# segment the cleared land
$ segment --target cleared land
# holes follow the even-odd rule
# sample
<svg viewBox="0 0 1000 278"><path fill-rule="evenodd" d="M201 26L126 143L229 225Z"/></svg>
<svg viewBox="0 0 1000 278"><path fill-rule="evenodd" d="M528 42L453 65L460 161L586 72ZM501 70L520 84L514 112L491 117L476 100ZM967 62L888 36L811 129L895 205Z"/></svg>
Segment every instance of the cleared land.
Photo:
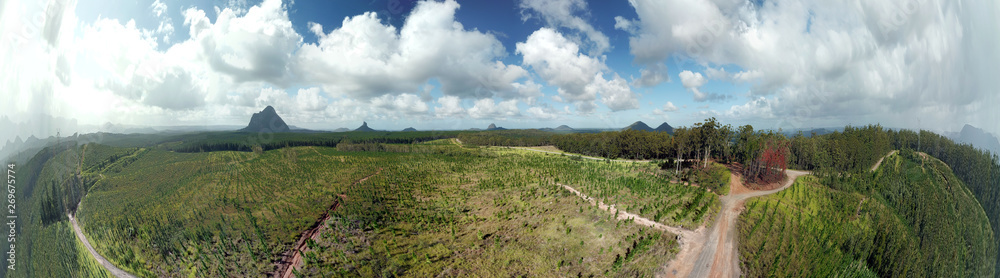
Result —
<svg viewBox="0 0 1000 278"><path fill-rule="evenodd" d="M257 153L236 152L176 153L150 149L87 148L88 152L101 150L115 161L84 163L82 176L95 179L79 213L84 233L107 260L138 276L221 276L234 275L357 276L516 275L571 276L651 276L673 256L677 243L672 233L633 224L596 208L563 188L560 184L573 184L588 195L614 206L635 210L636 215L678 227L696 227L709 220L718 206L718 198L703 188L674 184L657 175L657 166L650 163L607 163L505 148L463 148L445 140L439 143L379 147L393 152L346 152L324 147L293 147ZM316 229L300 241L299 237L320 219Z"/></svg>

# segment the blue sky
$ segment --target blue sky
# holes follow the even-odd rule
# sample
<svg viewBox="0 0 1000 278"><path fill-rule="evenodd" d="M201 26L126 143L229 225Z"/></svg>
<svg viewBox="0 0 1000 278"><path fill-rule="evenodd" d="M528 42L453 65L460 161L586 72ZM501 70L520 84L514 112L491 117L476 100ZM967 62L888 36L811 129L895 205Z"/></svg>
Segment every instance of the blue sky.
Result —
<svg viewBox="0 0 1000 278"><path fill-rule="evenodd" d="M0 6L0 21L5 31L0 40L21 42L38 50L15 54L14 48L5 49L3 73L22 76L7 81L5 116L23 120L36 113L75 120L81 125L119 124L140 125L242 125L252 113L270 104L292 125L317 129L354 127L367 120L374 128L462 129L496 124L511 128L553 127L564 124L580 128L622 127L640 119L653 126L664 122L683 127L713 116L726 124L788 129L877 123L893 127L937 126L942 131L956 130L966 122L998 133L996 80L997 12L997 4L972 1L923 1L915 7L890 2L816 3L801 1L672 0L586 1L579 0L451 1L376 0L372 1L145 1L115 2L55 0L47 2L10 2Z"/></svg>

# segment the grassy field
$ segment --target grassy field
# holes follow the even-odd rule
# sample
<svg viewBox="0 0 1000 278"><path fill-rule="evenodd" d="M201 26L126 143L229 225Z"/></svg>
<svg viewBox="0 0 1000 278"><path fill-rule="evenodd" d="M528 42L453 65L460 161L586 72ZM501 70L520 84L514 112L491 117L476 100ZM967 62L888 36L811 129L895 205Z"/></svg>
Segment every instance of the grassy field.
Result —
<svg viewBox="0 0 1000 278"><path fill-rule="evenodd" d="M305 267L300 273L309 276L414 276L445 275L651 276L678 251L674 235L615 220L614 215L598 210L556 184L569 184L591 196L670 225L698 226L709 220L718 206L718 197L702 188L671 184L652 163L615 163L575 160L568 157L507 148L464 148L447 139L416 144L380 146L381 152L349 152L327 147L293 147L260 152L175 153L154 148L116 148L88 144L81 168L88 193L77 214L87 236L97 250L116 265L139 276L260 276L270 274L301 233L311 227L333 204L337 205L304 256Z"/></svg>
<svg viewBox="0 0 1000 278"><path fill-rule="evenodd" d="M792 187L780 193L749 200L739 222L739 244L743 274L749 277L776 276L943 277L992 277L996 247L992 246L993 236L982 208L966 187L953 175L946 165L931 157L923 161L911 152L904 151L899 155L887 157L878 172L850 177L825 177L823 183L832 184L834 188L821 184L820 178L808 176L798 179Z"/></svg>

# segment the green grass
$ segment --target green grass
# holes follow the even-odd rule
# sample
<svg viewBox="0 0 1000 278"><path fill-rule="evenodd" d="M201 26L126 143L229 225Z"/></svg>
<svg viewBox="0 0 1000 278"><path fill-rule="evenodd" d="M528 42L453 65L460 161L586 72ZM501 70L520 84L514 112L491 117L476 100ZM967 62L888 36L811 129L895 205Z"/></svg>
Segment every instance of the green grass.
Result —
<svg viewBox="0 0 1000 278"><path fill-rule="evenodd" d="M590 275L652 276L675 252L674 236L613 219L614 215L598 210L556 184L569 184L590 195L648 217L659 215L663 223L693 227L705 222L719 204L716 196L700 188L673 184L651 173L656 166L648 163L614 163L574 160L522 150L497 148L466 148L440 141L413 145L383 145L380 152L347 152L325 147L291 147L259 153L239 152L177 153L153 149L136 149L121 168L110 166L83 174L101 177L91 188L78 214L84 230L97 251L123 269L141 276L258 276L271 274L280 255L334 203L341 203L321 232L322 238L306 256L305 274L320 276L390 275L425 276L444 272L459 275L502 275L540 274L553 276Z"/></svg>

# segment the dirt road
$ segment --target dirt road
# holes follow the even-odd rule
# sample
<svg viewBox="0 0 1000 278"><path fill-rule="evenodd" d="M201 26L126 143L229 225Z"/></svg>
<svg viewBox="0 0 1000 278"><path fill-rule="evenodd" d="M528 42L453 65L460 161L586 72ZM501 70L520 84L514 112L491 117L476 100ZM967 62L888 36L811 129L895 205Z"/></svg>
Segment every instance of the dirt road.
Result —
<svg viewBox="0 0 1000 278"><path fill-rule="evenodd" d="M660 223L623 210L619 210L613 205L608 205L589 197L570 186L562 184L558 184L587 201L592 202L590 203L596 205L601 209L610 212L618 213L617 219L622 220L631 220L638 224L673 233L678 235L682 235L694 233L693 231L682 228L664 225Z"/></svg>
<svg viewBox="0 0 1000 278"><path fill-rule="evenodd" d="M96 260L111 273L117 277L136 277L118 268L98 254L86 238L73 214L67 213L72 227L77 237L84 245L93 258ZM76 171L77 178L80 178L82 174L82 163L85 157L86 151L89 144L83 146L83 149L80 155ZM82 210L82 197L80 203L78 203L76 211ZM100 176L103 180L103 175Z"/></svg>
<svg viewBox="0 0 1000 278"><path fill-rule="evenodd" d="M510 148L525 150L533 151L552 154L560 155L573 156L578 156L584 159L597 160L605 160L605 158L602 158L587 156L575 154L564 153L549 151L534 149L522 147L512 147Z"/></svg>
<svg viewBox="0 0 1000 278"><path fill-rule="evenodd" d="M872 166L871 171L876 171L882 162L885 158L898 152L896 151L898 150L893 150L886 155L882 157Z"/></svg>
<svg viewBox="0 0 1000 278"><path fill-rule="evenodd" d="M278 277L287 278L294 277L294 270L300 269L303 263L301 254L309 250L306 241L309 239L317 240L316 236L320 235L320 229L325 228L322 224L327 222L330 218L330 213L338 208L341 202L346 201L347 196L338 193L339 199L327 210L319 220L312 225L310 229L304 232L296 242L293 249L290 250L283 255L284 258L289 258L291 259L279 261L277 270L272 277ZM352 186L365 181L381 172L383 168L379 168L376 172L361 179L353 183Z"/></svg>
<svg viewBox="0 0 1000 278"><path fill-rule="evenodd" d="M76 219L72 214L68 214L71 223L75 233L77 237L84 245L88 251L93 257L97 261L116 277L137 277L118 268L101 256L95 250L86 238L81 229ZM78 209L79 211L79 204Z"/></svg>
<svg viewBox="0 0 1000 278"><path fill-rule="evenodd" d="M787 170L787 180L780 188L764 191L756 191L746 190L739 178L731 178L732 194L721 197L722 207L714 225L706 238L705 243L700 253L694 261L677 261L670 264L676 267L667 275L676 275L676 277L736 277L740 276L739 260L736 237L736 222L743 209L745 199L776 193L790 187L798 177L810 173L802 171ZM689 276L683 272L690 268Z"/></svg>

